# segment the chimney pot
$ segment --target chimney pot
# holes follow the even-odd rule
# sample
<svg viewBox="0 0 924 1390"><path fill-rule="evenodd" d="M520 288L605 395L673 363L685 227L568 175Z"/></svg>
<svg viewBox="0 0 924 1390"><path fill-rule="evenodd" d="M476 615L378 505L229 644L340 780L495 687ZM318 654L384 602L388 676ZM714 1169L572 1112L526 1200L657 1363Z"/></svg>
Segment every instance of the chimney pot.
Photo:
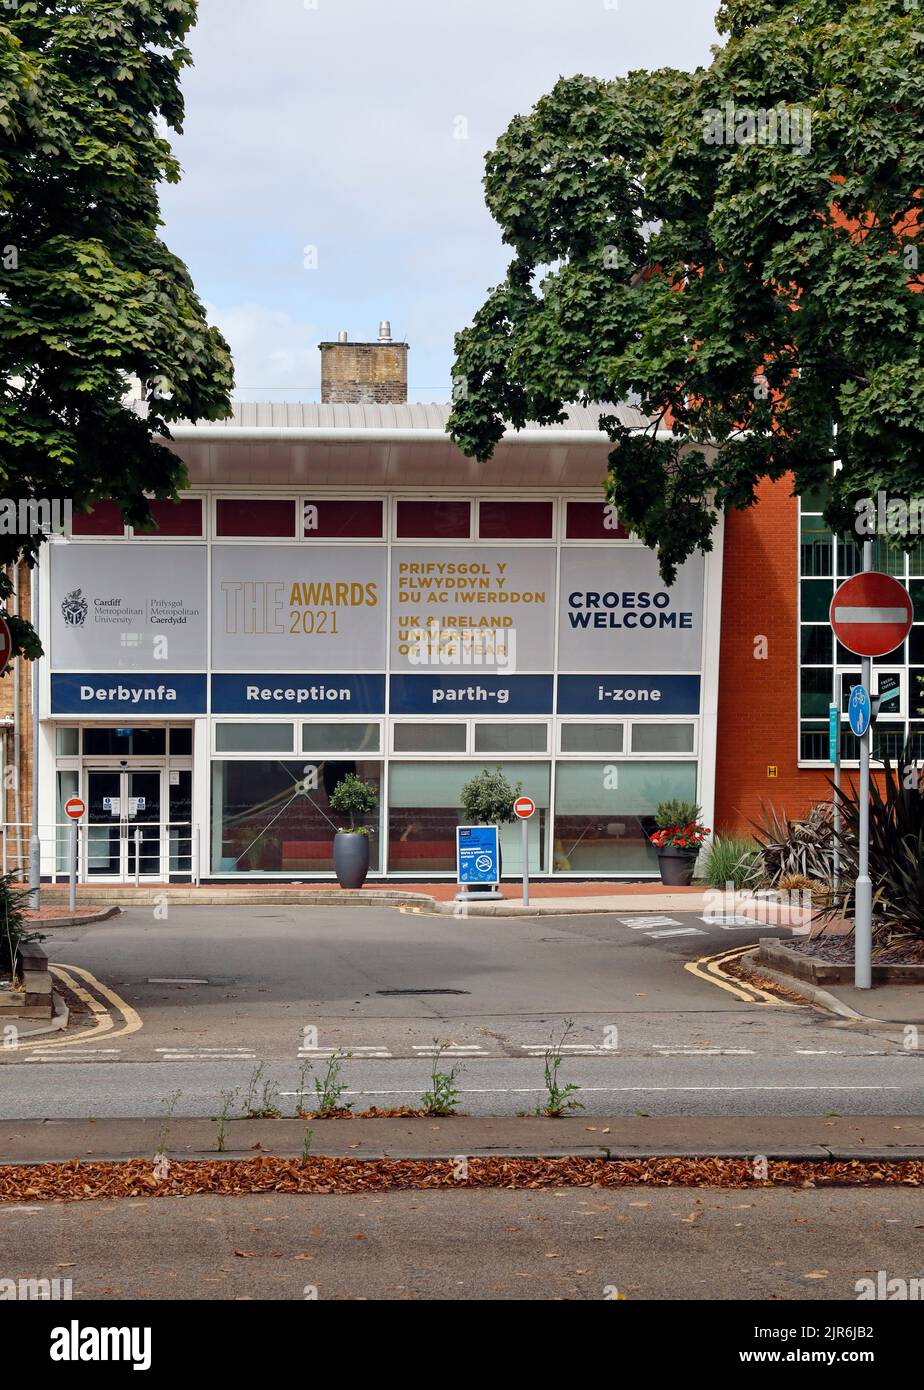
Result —
<svg viewBox="0 0 924 1390"><path fill-rule="evenodd" d="M389 320L382 320L379 326L379 342L391 342L391 326Z"/></svg>
<svg viewBox="0 0 924 1390"><path fill-rule="evenodd" d="M337 340L340 343L346 343L349 341L348 336L348 332L345 330L339 330Z"/></svg>

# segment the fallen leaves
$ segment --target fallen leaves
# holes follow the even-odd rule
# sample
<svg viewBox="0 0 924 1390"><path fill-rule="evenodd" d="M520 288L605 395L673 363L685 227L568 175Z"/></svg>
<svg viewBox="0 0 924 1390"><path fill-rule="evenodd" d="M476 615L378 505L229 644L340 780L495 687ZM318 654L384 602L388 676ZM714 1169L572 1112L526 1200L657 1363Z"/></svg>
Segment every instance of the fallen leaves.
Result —
<svg viewBox="0 0 924 1390"><path fill-rule="evenodd" d="M469 1158L467 1183L460 1183L453 1160L396 1160L337 1157L281 1158L263 1154L242 1159L172 1160L168 1176L150 1188L151 1160L138 1159L115 1162L71 1160L66 1163L0 1166L0 1203L68 1201L194 1196L198 1194L239 1195L266 1192L301 1193L366 1193L466 1187L522 1189L651 1187L756 1189L770 1187L863 1187L895 1185L924 1186L924 1160L812 1162L770 1161L767 1181L754 1178L751 1160L720 1158L659 1158L610 1160L584 1157L530 1158Z"/></svg>

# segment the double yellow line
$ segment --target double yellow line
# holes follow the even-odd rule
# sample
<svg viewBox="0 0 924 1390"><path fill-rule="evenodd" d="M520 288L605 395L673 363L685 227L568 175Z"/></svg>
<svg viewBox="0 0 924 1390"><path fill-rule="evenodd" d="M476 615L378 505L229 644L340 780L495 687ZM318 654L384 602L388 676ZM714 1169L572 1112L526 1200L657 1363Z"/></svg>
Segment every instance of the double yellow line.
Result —
<svg viewBox="0 0 924 1390"><path fill-rule="evenodd" d="M696 976L732 994L741 1001L746 1003L798 1008L800 1006L770 993L753 984L736 979L732 980L722 969L723 964L739 959L746 954L756 949L753 945L744 945L687 963L684 968Z"/></svg>
<svg viewBox="0 0 924 1390"><path fill-rule="evenodd" d="M96 1040L104 1036L109 1040L139 1031L143 1026L141 1017L128 1003L89 972L76 966L50 963L49 968L52 975L86 1006L92 1018L90 1026L66 1037L56 1037L46 1034L30 1039L23 1039L18 1046L18 1051L30 1048L39 1048L43 1053L85 1043L89 1039Z"/></svg>

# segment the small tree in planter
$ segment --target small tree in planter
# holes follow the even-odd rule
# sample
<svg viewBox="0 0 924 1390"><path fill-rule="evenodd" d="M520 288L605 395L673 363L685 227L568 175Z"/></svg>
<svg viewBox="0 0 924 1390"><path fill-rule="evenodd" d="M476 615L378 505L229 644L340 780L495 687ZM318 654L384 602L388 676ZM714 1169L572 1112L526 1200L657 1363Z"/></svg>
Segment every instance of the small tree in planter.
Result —
<svg viewBox="0 0 924 1390"><path fill-rule="evenodd" d="M659 829L650 837L657 850L659 867L662 883L671 886L690 886L695 866L702 844L712 831L698 821L702 809L695 803L679 800L661 802L656 808L655 819Z"/></svg>
<svg viewBox="0 0 924 1390"><path fill-rule="evenodd" d="M349 818L349 829L337 829L334 841L334 868L341 888L358 889L364 882L369 868L369 837L372 832L370 828L356 825L356 817L371 814L378 806L378 793L373 784L362 781L355 773L348 773L338 783L330 798L331 809Z"/></svg>
<svg viewBox="0 0 924 1390"><path fill-rule="evenodd" d="M474 825L500 826L515 820L513 807L522 790L522 783L518 782L514 789L501 770L498 766L493 772L486 768L467 782L463 787L460 794L461 809L468 823ZM498 839L498 851L500 859L500 843Z"/></svg>

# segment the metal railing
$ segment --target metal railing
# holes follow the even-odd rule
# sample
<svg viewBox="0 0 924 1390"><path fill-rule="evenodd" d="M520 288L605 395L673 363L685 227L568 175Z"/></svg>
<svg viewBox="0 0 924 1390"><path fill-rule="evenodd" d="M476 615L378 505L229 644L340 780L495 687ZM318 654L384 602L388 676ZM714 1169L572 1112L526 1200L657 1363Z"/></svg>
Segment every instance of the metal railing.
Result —
<svg viewBox="0 0 924 1390"><path fill-rule="evenodd" d="M190 822L140 822L131 820L90 823L83 819L77 824L77 858L79 883L91 883L95 880L111 880L139 884L144 880L164 883L174 878L190 879L197 885L201 879L200 826ZM38 826L43 881L57 883L69 880L73 821ZM0 866L4 875L11 873L20 881L27 881L29 874L29 847L33 829L30 822L0 822Z"/></svg>

